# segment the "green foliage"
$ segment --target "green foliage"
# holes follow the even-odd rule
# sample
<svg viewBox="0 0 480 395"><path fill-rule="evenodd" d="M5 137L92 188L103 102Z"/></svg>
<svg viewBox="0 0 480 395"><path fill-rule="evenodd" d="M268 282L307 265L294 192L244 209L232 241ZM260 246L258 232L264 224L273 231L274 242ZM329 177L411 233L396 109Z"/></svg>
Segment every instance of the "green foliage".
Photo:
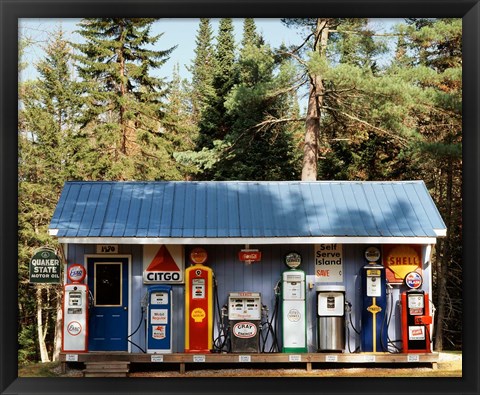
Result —
<svg viewBox="0 0 480 395"><path fill-rule="evenodd" d="M187 179L222 180L296 180L301 174L305 121L298 104L299 86L308 86L309 77L320 76L323 86L318 139L318 179L362 180L424 179L441 211L448 228L448 237L439 243L436 258L451 275L446 281L444 297L452 302L445 313L448 330L443 336L447 345L459 343L461 315L461 242L462 90L461 19L411 19L396 27L396 47L391 62L382 66L376 63L386 48L386 37L378 38L366 19L328 18L330 33L325 51L315 50L311 39L301 48L272 49L257 32L254 19L245 18L240 46L235 45L232 19L221 19L215 45L210 19L200 19L190 81L181 80L177 67L169 82L155 76L175 47L159 51L161 35L151 36L152 18L112 18L107 19L84 19L78 27L84 41L75 45L77 54L59 31L46 47L46 56L38 64L38 80L20 83L19 140L19 356L21 364L38 358L38 347L35 327L36 301L32 299L32 287L28 283L28 262L34 249L43 245L55 246L55 240L48 236L47 228L64 181L72 179L93 180L168 180ZM307 37L315 31L316 17L284 20ZM41 300L52 308L56 302L45 290ZM46 310L45 317L53 329L54 309ZM434 276L436 294L442 290L440 280ZM52 331L47 335L48 349L52 349Z"/></svg>
<svg viewBox="0 0 480 395"><path fill-rule="evenodd" d="M274 121L291 115L293 100L288 88L292 81L292 68L284 66L286 62L278 63L278 59L268 45L263 45L263 39L257 34L254 20L246 18L244 24L244 35L237 63L233 39L231 20L225 19L220 22L218 34L214 78L203 83L210 83L216 93L213 97L205 95L206 101L200 119L196 149L176 154L175 158L182 163L197 166L197 178L222 180L229 179L250 179L257 180L280 179L296 179L298 174L298 152L294 137L295 128Z"/></svg>
<svg viewBox="0 0 480 395"><path fill-rule="evenodd" d="M87 42L74 45L82 53L77 56L79 75L83 80L86 111L83 117L84 133L83 138L89 141L77 155L79 159L87 161L88 165L84 173L93 175L93 179L169 179L182 177L174 164L169 136L162 132L163 127L162 120L165 116L163 100L168 92L168 85L161 79L152 75L151 71L162 66L168 59L175 46L165 50L147 49L156 44L162 35L151 36L150 31L154 18L104 18L102 19L85 19L81 22L79 32Z"/></svg>

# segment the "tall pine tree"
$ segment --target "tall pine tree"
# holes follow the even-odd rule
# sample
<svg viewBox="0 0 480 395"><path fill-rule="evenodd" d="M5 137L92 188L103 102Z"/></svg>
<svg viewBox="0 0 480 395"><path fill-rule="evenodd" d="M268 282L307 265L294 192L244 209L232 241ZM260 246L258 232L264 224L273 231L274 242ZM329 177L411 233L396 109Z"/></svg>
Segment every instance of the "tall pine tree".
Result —
<svg viewBox="0 0 480 395"><path fill-rule="evenodd" d="M195 119L198 122L205 107L215 94L213 83L213 77L215 68L215 61L213 41L213 33L211 25L211 20L208 18L201 18L198 31L196 37L196 47L194 51L194 58L191 66L189 70L192 74L192 108Z"/></svg>
<svg viewBox="0 0 480 395"><path fill-rule="evenodd" d="M153 76L152 72L164 64L175 47L164 50L148 49L157 43L162 35L151 36L151 28L155 18L97 18L81 20L79 32L87 42L74 45L81 53L77 56L79 76L84 80L85 109L82 128L85 140L89 142L85 150L79 153L79 158L89 164L85 170L84 178L102 179L171 179L180 177L174 166L155 166L160 161L173 165L173 158L160 158L170 144L169 137L162 133L162 120L164 115L162 98L167 94L168 85L163 79Z"/></svg>

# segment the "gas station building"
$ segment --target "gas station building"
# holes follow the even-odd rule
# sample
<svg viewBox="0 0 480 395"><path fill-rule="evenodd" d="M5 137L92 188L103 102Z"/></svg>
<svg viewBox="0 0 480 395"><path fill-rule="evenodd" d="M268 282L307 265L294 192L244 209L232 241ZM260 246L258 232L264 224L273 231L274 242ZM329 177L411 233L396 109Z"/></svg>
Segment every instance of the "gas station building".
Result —
<svg viewBox="0 0 480 395"><path fill-rule="evenodd" d="M208 182L75 182L66 182L48 230L61 243L64 259L64 318L63 361L89 361L89 355L96 355L96 360L114 351L125 360L149 362L176 361L182 363L211 362L232 356L228 361L252 362L268 360L298 362L435 362L432 340L435 307L432 302L432 258L437 238L446 236L446 227L423 181L359 182L355 181L273 182L234 181Z"/></svg>

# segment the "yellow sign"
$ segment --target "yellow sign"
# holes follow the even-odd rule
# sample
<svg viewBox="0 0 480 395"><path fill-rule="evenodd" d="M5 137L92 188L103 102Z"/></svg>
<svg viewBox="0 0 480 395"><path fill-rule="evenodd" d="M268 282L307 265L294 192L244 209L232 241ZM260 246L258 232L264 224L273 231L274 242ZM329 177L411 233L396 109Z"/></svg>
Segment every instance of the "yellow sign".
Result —
<svg viewBox="0 0 480 395"><path fill-rule="evenodd" d="M373 314L376 314L383 310L382 309L380 306L376 305L372 305L368 307L367 310Z"/></svg>
<svg viewBox="0 0 480 395"><path fill-rule="evenodd" d="M381 271L377 269L367 269L367 276L381 276Z"/></svg>
<svg viewBox="0 0 480 395"><path fill-rule="evenodd" d="M388 283L401 283L409 272L416 271L421 274L422 267L421 252L419 245L385 245L383 254L384 258L384 265L386 269L386 275Z"/></svg>
<svg viewBox="0 0 480 395"><path fill-rule="evenodd" d="M196 308L192 311L191 316L195 322L202 322L206 315L205 311L201 308Z"/></svg>

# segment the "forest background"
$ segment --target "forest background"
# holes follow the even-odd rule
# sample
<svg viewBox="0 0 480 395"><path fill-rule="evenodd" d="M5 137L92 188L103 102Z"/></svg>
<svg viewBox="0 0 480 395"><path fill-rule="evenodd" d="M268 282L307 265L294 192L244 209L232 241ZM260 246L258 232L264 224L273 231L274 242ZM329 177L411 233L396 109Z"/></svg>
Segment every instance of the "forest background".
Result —
<svg viewBox="0 0 480 395"><path fill-rule="evenodd" d="M462 28L461 19L404 19L390 29L366 18L317 18L276 20L296 34L297 42L271 45L257 27L255 19L250 18L234 21L243 28L235 34L233 19L199 19L186 79L181 75L179 64L165 78L160 72L176 49L176 42L163 43L161 34L152 33L163 26L161 20L150 18L84 19L77 23L78 39L70 41L60 25L51 30L47 43L37 42L35 32L23 31L20 37L19 76L32 65L36 71L31 79L20 78L18 130L19 147L18 258L18 325L19 363L57 360L61 343L61 285L35 285L28 282L28 263L36 248L43 246L59 247L46 231L65 180L424 180L448 228L447 238L439 239L433 259L435 322L434 344L437 351L462 348ZM41 45L42 57L32 64L27 52Z"/></svg>

